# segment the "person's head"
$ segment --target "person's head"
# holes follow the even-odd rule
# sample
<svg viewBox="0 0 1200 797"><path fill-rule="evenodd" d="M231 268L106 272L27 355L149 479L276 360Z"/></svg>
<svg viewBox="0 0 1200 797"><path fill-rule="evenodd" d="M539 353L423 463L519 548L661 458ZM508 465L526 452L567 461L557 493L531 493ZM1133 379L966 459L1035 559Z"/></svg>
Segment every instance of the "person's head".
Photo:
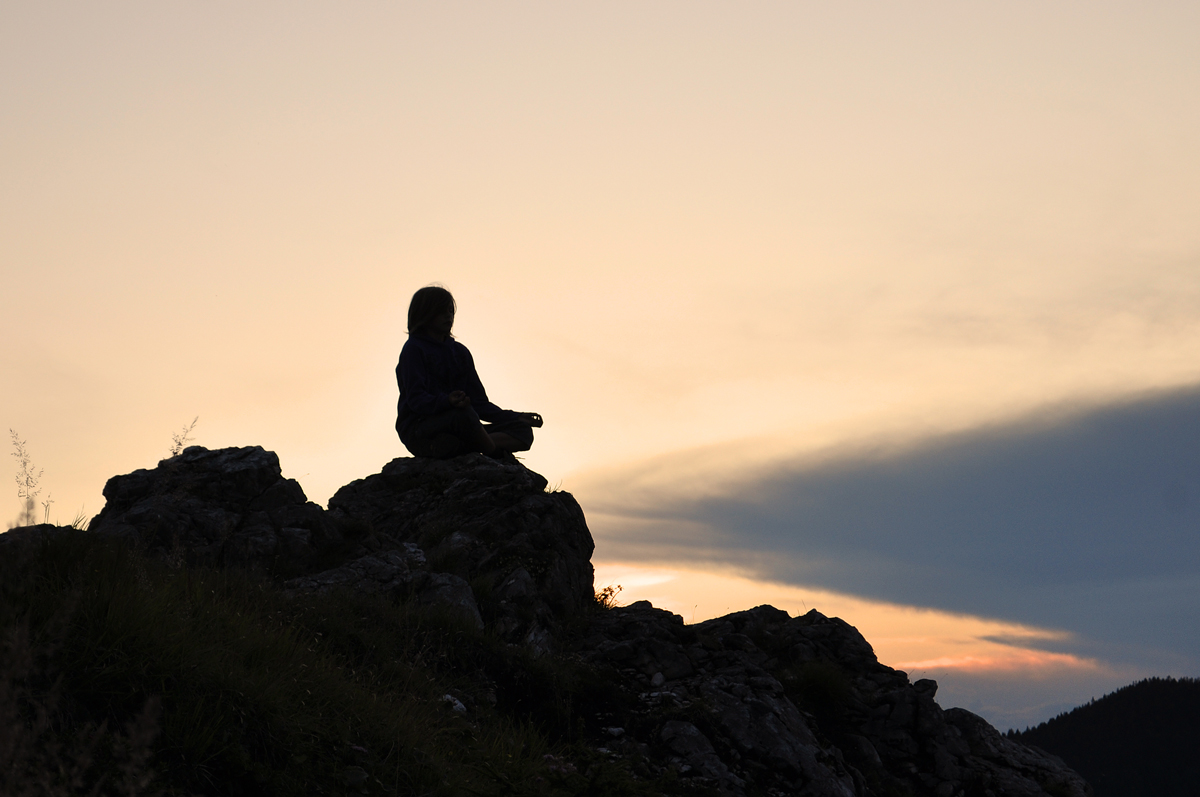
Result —
<svg viewBox="0 0 1200 797"><path fill-rule="evenodd" d="M407 326L410 334L423 333L435 335L448 335L456 309L455 301L449 291L440 286L430 285L420 289L413 295L408 312ZM446 324L445 314L449 314L449 324Z"/></svg>

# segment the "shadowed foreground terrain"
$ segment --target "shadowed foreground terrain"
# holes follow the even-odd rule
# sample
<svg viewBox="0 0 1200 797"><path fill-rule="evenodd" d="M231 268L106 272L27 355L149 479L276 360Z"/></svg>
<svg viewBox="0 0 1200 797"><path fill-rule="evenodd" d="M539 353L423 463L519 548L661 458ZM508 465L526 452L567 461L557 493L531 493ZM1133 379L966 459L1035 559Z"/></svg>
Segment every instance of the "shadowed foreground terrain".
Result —
<svg viewBox="0 0 1200 797"><path fill-rule="evenodd" d="M211 451L194 446L154 468L112 478L105 488L106 506L85 531L38 525L0 535L0 622L4 631L0 678L0 794L247 794L805 795L839 797L886 795L1083 797L1091 788L1057 758L1003 736L970 712L937 706L935 684L882 666L854 627L814 611L797 618L767 605L691 626L644 601L622 608L593 593L590 534L578 503L523 467L471 455L448 461L400 459L338 491L326 510L307 501L299 484L282 476L276 456L257 447Z"/></svg>
<svg viewBox="0 0 1200 797"><path fill-rule="evenodd" d="M1010 737L1040 747L1061 757L1090 781L1099 797L1138 797L1149 794L1159 797L1190 797L1200 792L1200 679L1151 678L1127 686L1020 733L1010 733Z"/></svg>

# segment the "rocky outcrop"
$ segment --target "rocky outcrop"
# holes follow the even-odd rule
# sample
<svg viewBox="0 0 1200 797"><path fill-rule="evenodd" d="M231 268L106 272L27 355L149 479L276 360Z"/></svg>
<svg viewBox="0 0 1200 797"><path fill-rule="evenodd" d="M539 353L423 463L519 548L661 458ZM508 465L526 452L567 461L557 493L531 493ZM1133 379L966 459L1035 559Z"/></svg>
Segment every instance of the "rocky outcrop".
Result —
<svg viewBox="0 0 1200 797"><path fill-rule="evenodd" d="M150 470L143 469L111 478L104 487L105 507L90 523L90 530L123 538L154 556L189 565L255 567L277 573L294 574L324 567L354 551L355 545L321 507L309 501L297 481L283 478L277 455L259 447L233 448L211 451L194 445Z"/></svg>
<svg viewBox="0 0 1200 797"><path fill-rule="evenodd" d="M398 458L380 472L342 487L330 501L329 511L308 501L299 483L283 477L277 455L257 447L210 450L192 447L153 468L111 478L103 490L107 504L91 523L90 530L123 538L148 553L176 564L249 567L289 579L284 586L293 592L322 592L337 588L415 598L420 603L443 606L478 628L488 626L503 637L544 653L552 649L554 635L593 601L591 555L594 546L580 507L568 493L546 493L546 480L513 461L504 462L473 454L446 461Z"/></svg>
<svg viewBox="0 0 1200 797"><path fill-rule="evenodd" d="M429 570L459 577L471 585L486 624L507 639L518 640L543 653L553 647L552 641L568 621L593 603L593 572L590 559L595 546L578 503L566 492L545 492L546 480L514 461L504 462L474 454L447 460L399 458L386 465L381 472L343 487L329 500L330 513L365 525L382 538L419 547L427 557Z"/></svg>
<svg viewBox="0 0 1200 797"><path fill-rule="evenodd" d="M766 605L687 627L679 617L641 602L607 611L589 625L589 634L577 643L578 654L604 668L636 699L638 709L605 720L623 731L608 747L630 756L647 756L725 794L894 795L1041 797L1046 794L1082 797L1092 792L1085 782L1059 759L1039 751L1011 743L980 718L961 709L942 710L935 701L936 683L926 678L910 684L905 673L880 665L867 641L848 623L813 611L798 618Z"/></svg>
<svg viewBox="0 0 1200 797"><path fill-rule="evenodd" d="M1078 774L1066 766L1062 759L1038 748L1024 745L1003 736L982 718L962 708L952 708L945 711L945 718L948 724L958 731L969 752L963 756L960 770L969 780L985 783L990 791L998 795L1038 795L1044 793L1052 795L1072 795L1091 794L1092 791Z"/></svg>
<svg viewBox="0 0 1200 797"><path fill-rule="evenodd" d="M591 557L594 545L581 509L568 493L546 492L546 480L518 464L472 455L444 461L402 458L336 492L326 510L307 501L298 483L282 476L277 456L258 447L209 451L195 446L151 469L115 477L104 487L107 504L90 529L121 537L148 553L173 563L256 568L275 575L292 595L342 589L402 598L455 614L465 623L542 654L581 661L624 695L595 720L601 753L628 760L633 772L689 779L698 790L727 795L1002 797L1086 797L1091 789L1057 758L1003 737L984 720L962 709L943 710L935 701L937 684L928 679L910 683L906 674L880 664L866 640L849 624L813 611L797 618L767 605L694 625L645 602L604 610L594 602Z"/></svg>
<svg viewBox="0 0 1200 797"><path fill-rule="evenodd" d="M819 742L806 717L788 697L781 682L765 667L769 657L727 617L713 625L684 626L682 618L642 602L607 611L590 625L590 634L577 645L580 654L594 663L611 667L615 678L636 694L640 708L623 717L610 717L626 731L614 745L627 754L658 748L668 756L663 764L729 794L781 792L827 797L851 797L857 793L852 771L847 768L835 748ZM761 607L752 613L787 614L768 607Z"/></svg>

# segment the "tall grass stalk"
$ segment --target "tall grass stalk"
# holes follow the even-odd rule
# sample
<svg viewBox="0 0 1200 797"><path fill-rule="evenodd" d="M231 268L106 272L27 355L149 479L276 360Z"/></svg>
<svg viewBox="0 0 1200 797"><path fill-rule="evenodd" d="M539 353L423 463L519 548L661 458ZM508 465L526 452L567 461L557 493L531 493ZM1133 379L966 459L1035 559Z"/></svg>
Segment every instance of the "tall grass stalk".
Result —
<svg viewBox="0 0 1200 797"><path fill-rule="evenodd" d="M172 434L172 445L170 448L170 453L171 457L178 456L194 438L190 435L199 420L197 415L191 423L183 428L180 432Z"/></svg>
<svg viewBox="0 0 1200 797"><path fill-rule="evenodd" d="M17 461L18 469L15 477L18 489L18 496L22 501L22 510L15 522L7 527L34 525L37 521L36 510L37 498L41 491L39 481L44 471L34 465L26 444L11 427L9 431L14 450L11 454ZM48 523L49 495L44 503Z"/></svg>

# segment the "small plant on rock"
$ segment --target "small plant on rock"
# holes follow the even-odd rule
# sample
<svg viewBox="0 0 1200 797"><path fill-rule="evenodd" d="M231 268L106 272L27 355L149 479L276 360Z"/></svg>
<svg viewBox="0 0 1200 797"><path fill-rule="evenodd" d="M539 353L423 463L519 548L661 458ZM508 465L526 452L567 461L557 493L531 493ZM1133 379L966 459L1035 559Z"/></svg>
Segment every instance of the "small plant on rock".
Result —
<svg viewBox="0 0 1200 797"><path fill-rule="evenodd" d="M10 427L11 442L14 448L12 455L18 462L16 481L18 488L18 497L22 499L23 508L16 521L8 526L9 528L32 525L37 522L35 510L37 503L37 497L40 493L39 480L44 470L35 467L26 447L26 441L20 439L19 435ZM47 522L49 505L52 501L48 495L43 504L46 510Z"/></svg>
<svg viewBox="0 0 1200 797"><path fill-rule="evenodd" d="M609 585L595 592L595 601L598 606L604 609L610 609L615 608L619 605L617 601L617 596L622 590L622 585Z"/></svg>
<svg viewBox="0 0 1200 797"><path fill-rule="evenodd" d="M177 433L172 434L173 443L170 449L170 453L171 457L178 456L194 438L190 435L199 419L197 415L190 424Z"/></svg>

